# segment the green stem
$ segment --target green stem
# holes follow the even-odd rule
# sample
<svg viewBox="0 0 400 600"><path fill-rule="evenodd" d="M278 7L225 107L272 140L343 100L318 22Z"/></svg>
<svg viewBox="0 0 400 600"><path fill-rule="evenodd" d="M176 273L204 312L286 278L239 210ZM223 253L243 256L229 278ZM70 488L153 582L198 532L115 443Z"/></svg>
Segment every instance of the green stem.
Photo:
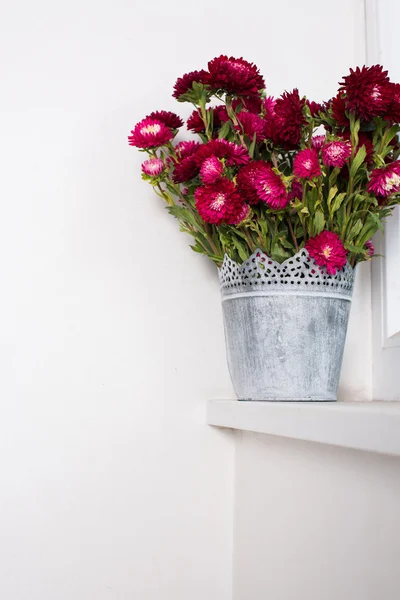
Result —
<svg viewBox="0 0 400 600"><path fill-rule="evenodd" d="M290 215L287 215L287 221L289 229L290 232L297 252L299 251L299 249L296 237L295 236L291 221Z"/></svg>

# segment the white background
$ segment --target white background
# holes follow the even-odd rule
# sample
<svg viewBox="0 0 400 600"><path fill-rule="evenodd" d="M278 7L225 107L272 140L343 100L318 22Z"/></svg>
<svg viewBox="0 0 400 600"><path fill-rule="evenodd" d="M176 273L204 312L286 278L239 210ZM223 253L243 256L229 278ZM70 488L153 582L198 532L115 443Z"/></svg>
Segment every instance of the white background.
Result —
<svg viewBox="0 0 400 600"><path fill-rule="evenodd" d="M206 64L207 60L223 52L257 61L272 95L297 86L316 101L331 97L349 66L365 62L363 0L252 2L122 1L72 0L68 3L3 0L0 8L1 204L0 235L1 276L0 327L0 597L11 600L229 600L232 596L232 553L234 438L205 427L205 399L232 396L225 360L217 276L212 264L188 250L188 241L140 177L141 154L127 145L126 136L137 121L154 109L188 110L170 98L175 77ZM359 272L341 383L341 397L363 399L371 397L371 360L369 264Z"/></svg>

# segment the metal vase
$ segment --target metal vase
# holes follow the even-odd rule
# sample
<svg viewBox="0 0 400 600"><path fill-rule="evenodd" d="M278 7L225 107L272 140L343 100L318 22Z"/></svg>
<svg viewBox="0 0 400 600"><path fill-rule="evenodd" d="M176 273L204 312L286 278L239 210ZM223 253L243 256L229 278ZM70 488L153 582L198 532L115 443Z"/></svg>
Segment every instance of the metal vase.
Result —
<svg viewBox="0 0 400 600"><path fill-rule="evenodd" d="M343 269L334 275L329 275L324 267L319 267L304 248L293 257L280 264L275 262L259 249L240 266L225 255L220 272L220 280L228 366L236 395L241 400L268 401L336 401L354 282L354 269L347 263Z"/></svg>

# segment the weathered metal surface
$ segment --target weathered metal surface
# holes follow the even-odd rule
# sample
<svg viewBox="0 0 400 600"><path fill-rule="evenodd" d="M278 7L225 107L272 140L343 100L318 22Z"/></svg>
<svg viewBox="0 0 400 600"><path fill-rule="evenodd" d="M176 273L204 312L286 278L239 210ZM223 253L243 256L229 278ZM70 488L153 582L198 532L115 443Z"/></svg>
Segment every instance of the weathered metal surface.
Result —
<svg viewBox="0 0 400 600"><path fill-rule="evenodd" d="M260 251L256 251L241 267L226 257L220 272L221 288L228 364L235 392L240 400L288 401L336 401L354 279L354 270L348 265L337 275L331 276L319 268L309 256L307 250L303 250L280 266Z"/></svg>

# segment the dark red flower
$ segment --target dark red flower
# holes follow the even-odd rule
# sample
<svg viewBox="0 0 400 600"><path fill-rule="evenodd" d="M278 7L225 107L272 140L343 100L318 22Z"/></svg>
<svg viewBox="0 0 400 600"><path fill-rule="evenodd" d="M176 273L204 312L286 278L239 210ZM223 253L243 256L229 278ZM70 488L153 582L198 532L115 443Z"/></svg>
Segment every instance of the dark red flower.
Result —
<svg viewBox="0 0 400 600"><path fill-rule="evenodd" d="M174 169L173 172L172 177L175 183L183 183L195 177L199 174L199 167L196 162L195 156L201 145L200 143L193 141L183 141L175 146L175 152L177 159L173 164Z"/></svg>
<svg viewBox="0 0 400 600"><path fill-rule="evenodd" d="M214 155L218 158L225 158L227 163L226 164L239 166L248 163L250 159L247 149L241 146L223 139L216 139L202 145L200 149L196 152L195 159L198 165L201 166L202 162L207 158Z"/></svg>
<svg viewBox="0 0 400 600"><path fill-rule="evenodd" d="M261 142L265 137L265 122L259 115L244 111L242 111L237 115L237 119L239 123L235 128L238 131L243 133L253 140L254 135L256 135L256 141Z"/></svg>
<svg viewBox="0 0 400 600"><path fill-rule="evenodd" d="M323 108L322 104L313 101L307 100L306 99L306 103L310 111L312 117L318 116L319 112L320 112L324 109Z"/></svg>
<svg viewBox="0 0 400 600"><path fill-rule="evenodd" d="M183 125L183 120L179 116L172 112L163 110L161 111L155 111L148 115L148 118L155 119L159 121L168 127L172 129L177 129Z"/></svg>
<svg viewBox="0 0 400 600"><path fill-rule="evenodd" d="M177 100L184 94L192 90L192 86L193 82L204 83L207 76L206 71L202 70L200 71L193 71L183 75L182 77L178 78L174 86L173 98L174 96Z"/></svg>
<svg viewBox="0 0 400 600"><path fill-rule="evenodd" d="M260 198L256 186L256 182L258 179L260 174L264 173L270 169L270 165L264 161L259 160L257 161L253 161L244 166L240 169L236 179L238 190L243 200L251 204L256 204L260 202Z"/></svg>
<svg viewBox="0 0 400 600"><path fill-rule="evenodd" d="M265 87L265 83L256 65L247 61L242 58L229 57L224 54L208 62L209 75L207 81L212 89L216 91L220 91L241 96L258 96L260 90Z"/></svg>
<svg viewBox="0 0 400 600"><path fill-rule="evenodd" d="M326 267L327 273L331 275L336 274L337 270L341 270L345 266L347 258L347 253L342 242L336 233L329 231L322 231L320 234L308 240L305 246L309 254L315 261L317 265Z"/></svg>
<svg viewBox="0 0 400 600"><path fill-rule="evenodd" d="M346 114L346 105L345 100L340 91L330 102L330 106L333 118L336 120L338 127L349 129L350 125L350 121Z"/></svg>
<svg viewBox="0 0 400 600"><path fill-rule="evenodd" d="M334 140L326 143L322 148L321 153L323 163L327 166L342 168L350 157L352 152L352 147L349 141L338 140Z"/></svg>
<svg viewBox="0 0 400 600"><path fill-rule="evenodd" d="M360 131L358 134L358 145L356 149L356 154L362 146L365 146L366 152L366 156L365 160L366 164L370 166L373 162L374 150L373 142L367 133ZM351 141L351 135L349 131L345 131L347 132L341 133L342 137L346 140Z"/></svg>
<svg viewBox="0 0 400 600"><path fill-rule="evenodd" d="M370 121L373 117L385 115L391 100L391 89L387 71L384 71L382 65L374 65L370 67L363 66L362 68L350 69L350 74L344 77L341 83L340 92L345 95L345 103L347 110L354 112L357 117L365 121Z"/></svg>
<svg viewBox="0 0 400 600"><path fill-rule="evenodd" d="M288 196L289 200L290 201L291 201L297 198L301 200L303 195L303 186L300 180L294 178L292 181Z"/></svg>
<svg viewBox="0 0 400 600"><path fill-rule="evenodd" d="M396 123L400 123L400 84L394 83L390 83L391 100L388 109L387 115L390 121Z"/></svg>
<svg viewBox="0 0 400 600"><path fill-rule="evenodd" d="M295 89L291 92L284 92L281 97L276 100L275 107L275 116L274 120L275 132L279 142L290 149L297 147L301 139L302 127L307 124L303 111L305 103L304 99L300 99L298 90Z"/></svg>
<svg viewBox="0 0 400 600"><path fill-rule="evenodd" d="M214 156L211 156L203 161L202 165L200 169L200 175L203 182L205 185L212 184L219 179L220 179L224 171L223 165L220 159Z"/></svg>
<svg viewBox="0 0 400 600"><path fill-rule="evenodd" d="M194 154L202 145L201 143L192 140L188 141L183 141L175 145L175 152L178 158L182 159L190 156Z"/></svg>
<svg viewBox="0 0 400 600"><path fill-rule="evenodd" d="M187 121L187 129L195 133L205 133L205 126L202 118L200 109L198 109L193 111ZM213 133L217 136L217 130L221 127L222 123L230 119L229 118L225 106L221 105L214 108L210 108L206 110L213 112Z"/></svg>
<svg viewBox="0 0 400 600"><path fill-rule="evenodd" d="M232 106L235 111L240 107L248 111L255 114L260 114L262 109L263 102L260 96L252 96L247 98L245 97L233 99Z"/></svg>
<svg viewBox="0 0 400 600"><path fill-rule="evenodd" d="M196 207L203 220L209 223L220 225L223 223L234 224L238 222L238 219L243 220L243 202L233 182L229 179L223 178L212 184L207 186L198 187L195 192Z"/></svg>

